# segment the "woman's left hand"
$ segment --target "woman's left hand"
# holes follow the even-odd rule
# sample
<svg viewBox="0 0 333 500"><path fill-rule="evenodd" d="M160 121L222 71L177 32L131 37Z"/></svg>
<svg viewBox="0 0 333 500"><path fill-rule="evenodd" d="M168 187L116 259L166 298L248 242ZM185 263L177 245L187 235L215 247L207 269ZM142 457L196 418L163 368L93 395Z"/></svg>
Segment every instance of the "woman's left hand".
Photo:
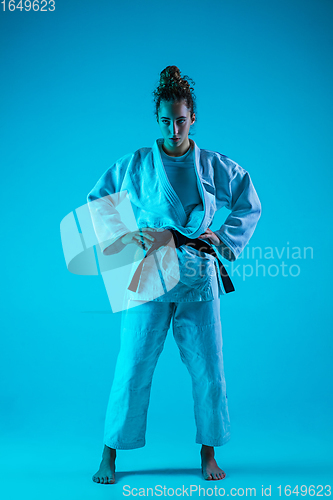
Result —
<svg viewBox="0 0 333 500"><path fill-rule="evenodd" d="M221 241L215 233L208 228L207 228L205 232L201 234L198 238L201 239L208 239L215 245L220 245L221 243Z"/></svg>

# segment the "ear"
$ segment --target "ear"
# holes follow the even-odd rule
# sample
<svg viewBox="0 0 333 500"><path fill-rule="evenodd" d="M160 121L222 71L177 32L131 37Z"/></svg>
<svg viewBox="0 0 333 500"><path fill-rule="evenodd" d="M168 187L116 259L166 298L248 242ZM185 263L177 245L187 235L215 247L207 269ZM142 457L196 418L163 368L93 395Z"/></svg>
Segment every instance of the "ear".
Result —
<svg viewBox="0 0 333 500"><path fill-rule="evenodd" d="M192 120L191 121L191 125L193 125L196 119L195 113L193 113Z"/></svg>

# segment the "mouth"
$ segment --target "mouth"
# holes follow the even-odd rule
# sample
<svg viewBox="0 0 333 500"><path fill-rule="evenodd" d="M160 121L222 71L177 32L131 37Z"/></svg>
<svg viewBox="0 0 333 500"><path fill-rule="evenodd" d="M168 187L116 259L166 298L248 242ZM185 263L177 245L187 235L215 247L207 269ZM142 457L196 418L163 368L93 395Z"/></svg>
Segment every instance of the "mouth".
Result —
<svg viewBox="0 0 333 500"><path fill-rule="evenodd" d="M179 138L171 138L171 141L175 143L179 141L181 139Z"/></svg>

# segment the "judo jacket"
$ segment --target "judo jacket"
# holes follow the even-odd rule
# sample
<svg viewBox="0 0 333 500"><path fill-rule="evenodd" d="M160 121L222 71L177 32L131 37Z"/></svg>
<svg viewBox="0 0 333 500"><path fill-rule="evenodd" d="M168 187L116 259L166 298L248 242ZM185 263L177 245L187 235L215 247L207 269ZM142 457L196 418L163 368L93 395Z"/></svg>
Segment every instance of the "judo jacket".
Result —
<svg viewBox="0 0 333 500"><path fill-rule="evenodd" d="M231 211L219 229L213 232L220 238L221 245L213 245L209 239L203 240L212 246L220 260L224 258L230 261L236 260L252 236L261 214L261 204L248 172L224 154L201 148L190 138L191 145L194 149L194 164L201 201L187 217L181 202L169 181L162 162L159 146L165 141L159 137L151 147L144 147L122 157L107 169L87 196L88 204L95 232L103 255L113 256L122 252L125 246L121 241L122 236L139 228L153 228L157 231L168 229L174 229L191 239L195 239L211 226L216 212L224 207ZM179 297L186 292L187 300L211 300L213 296L212 279L218 278L219 296L225 293L216 262L216 258L185 245L175 248L170 245L160 249L158 258L149 256L145 263L137 292L127 291L129 298L141 300L159 300L163 302L166 291L174 289ZM143 251L137 247L141 252L141 257L136 255L129 278L129 282L144 255ZM127 213L120 214L120 204L127 199Z"/></svg>

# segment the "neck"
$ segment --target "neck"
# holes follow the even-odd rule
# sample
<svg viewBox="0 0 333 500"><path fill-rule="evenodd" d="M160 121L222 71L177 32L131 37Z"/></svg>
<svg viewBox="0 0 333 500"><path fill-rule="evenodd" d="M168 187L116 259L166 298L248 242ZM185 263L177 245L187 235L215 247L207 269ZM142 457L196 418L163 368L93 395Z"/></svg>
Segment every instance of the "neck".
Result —
<svg viewBox="0 0 333 500"><path fill-rule="evenodd" d="M170 156L175 157L181 156L183 155L190 149L191 145L190 139L187 138L187 139L186 143L182 144L179 148L175 148L175 150L170 150L166 148L164 143L162 144L162 148L165 153Z"/></svg>

